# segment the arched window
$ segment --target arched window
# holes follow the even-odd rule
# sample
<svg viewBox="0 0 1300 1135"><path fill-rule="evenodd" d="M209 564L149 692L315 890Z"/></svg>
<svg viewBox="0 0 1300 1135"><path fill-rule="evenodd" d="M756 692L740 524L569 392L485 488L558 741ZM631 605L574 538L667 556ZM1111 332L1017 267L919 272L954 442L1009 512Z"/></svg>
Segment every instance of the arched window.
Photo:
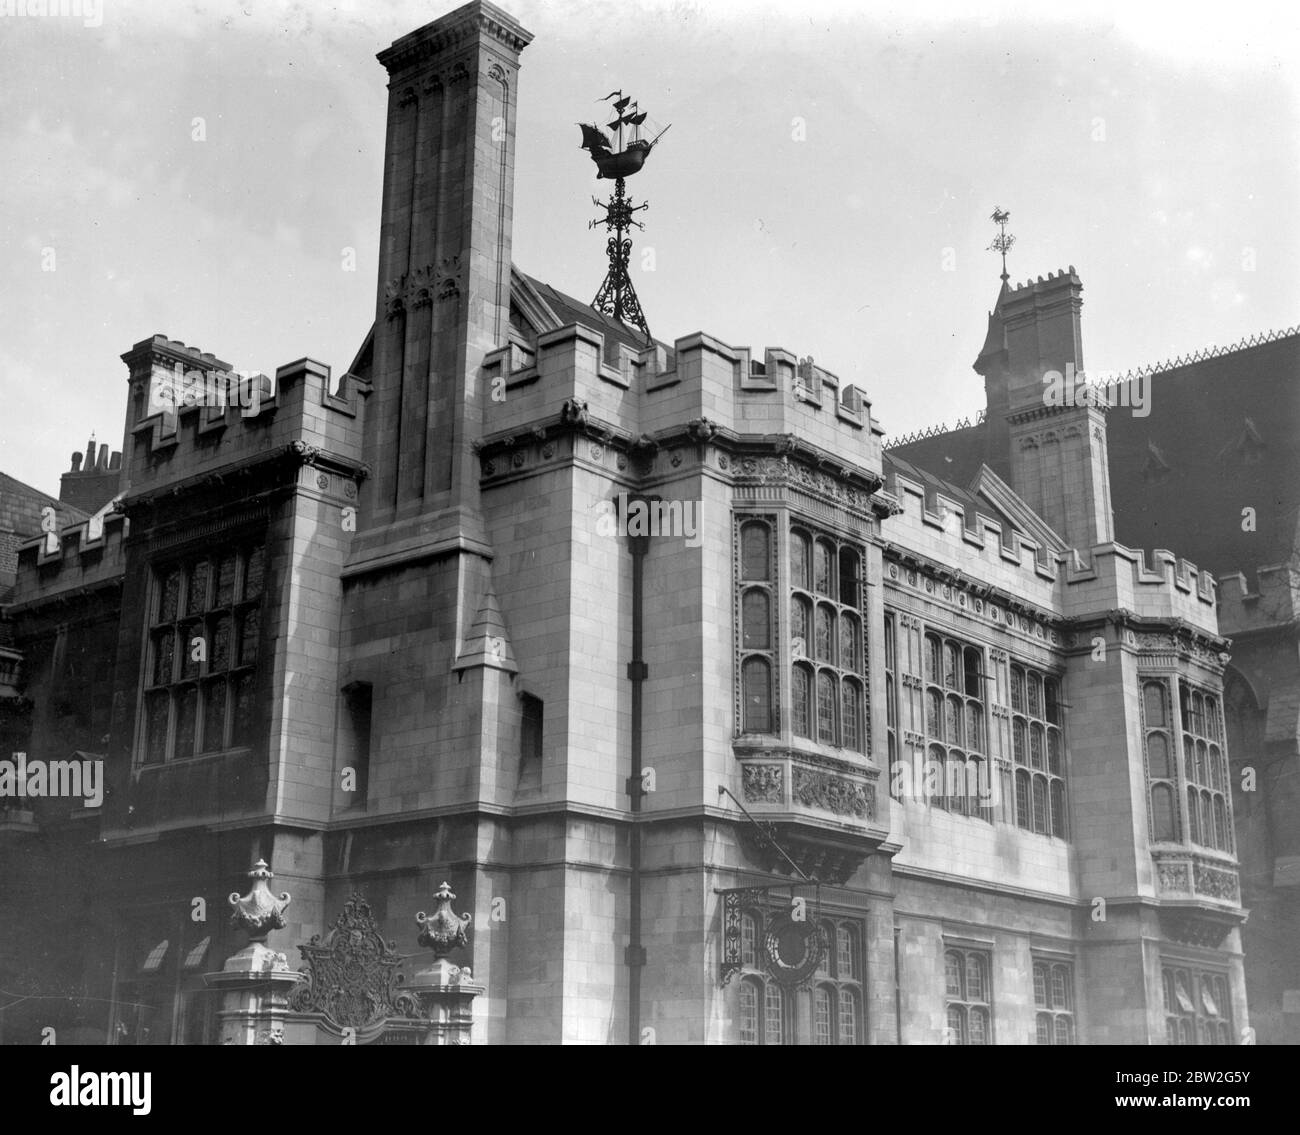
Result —
<svg viewBox="0 0 1300 1135"><path fill-rule="evenodd" d="M958 646L952 642L946 642L944 648L944 685L950 689L960 689L963 673L960 660L961 656Z"/></svg>
<svg viewBox="0 0 1300 1135"><path fill-rule="evenodd" d="M843 747L859 751L863 750L861 731L861 694L857 683L851 679L843 679L842 684L842 710L841 719Z"/></svg>
<svg viewBox="0 0 1300 1135"><path fill-rule="evenodd" d="M986 752L983 738L983 712L979 704L967 703L967 748L976 752Z"/></svg>
<svg viewBox="0 0 1300 1135"><path fill-rule="evenodd" d="M740 1043L744 1045L756 1045L760 1043L759 1018L759 1007L763 989L762 983L756 979L746 978L741 981L739 991L739 1021Z"/></svg>
<svg viewBox="0 0 1300 1135"><path fill-rule="evenodd" d="M954 696L949 696L946 701L945 731L944 735L950 742L958 745L962 744L964 733L962 721L962 704L960 699Z"/></svg>
<svg viewBox="0 0 1300 1135"><path fill-rule="evenodd" d="M945 955L945 972L946 992L948 997L960 999L964 998L963 969L963 962L962 957L957 951L948 951Z"/></svg>
<svg viewBox="0 0 1300 1135"><path fill-rule="evenodd" d="M1024 670L1017 666L1011 666L1011 704L1013 711L1020 712L1025 711L1025 696L1024 692L1025 682Z"/></svg>
<svg viewBox="0 0 1300 1135"><path fill-rule="evenodd" d="M1187 793L1188 829L1190 842L1202 843L1200 821L1199 795L1194 788L1188 787Z"/></svg>
<svg viewBox="0 0 1300 1135"><path fill-rule="evenodd" d="M1048 678L1044 684L1044 693L1046 705L1046 718L1049 723L1059 726L1061 721L1059 694L1059 683L1054 679Z"/></svg>
<svg viewBox="0 0 1300 1135"><path fill-rule="evenodd" d="M770 732L772 728L771 672L768 662L761 658L750 658L745 661L743 668L744 712L744 732Z"/></svg>
<svg viewBox="0 0 1300 1135"><path fill-rule="evenodd" d="M1022 769L1018 769L1015 774L1016 796L1016 813L1018 826L1027 830L1032 830L1032 807L1030 795L1030 774Z"/></svg>
<svg viewBox="0 0 1300 1135"><path fill-rule="evenodd" d="M1046 834L1048 821L1047 796L1047 785L1046 778L1039 776L1034 776L1033 788L1034 831L1039 834Z"/></svg>
<svg viewBox="0 0 1300 1135"><path fill-rule="evenodd" d="M857 617L844 612L839 618L839 664L841 669L857 673L861 668L859 660L859 631Z"/></svg>
<svg viewBox="0 0 1300 1135"><path fill-rule="evenodd" d="M753 967L757 964L757 953L758 931L756 918L752 914L744 913L741 918L741 965Z"/></svg>
<svg viewBox="0 0 1300 1135"><path fill-rule="evenodd" d="M814 1045L829 1045L833 1043L833 1023L834 990L823 985L818 985L814 991L813 1038Z"/></svg>
<svg viewBox="0 0 1300 1135"><path fill-rule="evenodd" d="M1044 755L1044 733L1041 725L1035 723L1030 726L1029 736L1030 740L1030 764L1033 769L1041 770L1045 768Z"/></svg>
<svg viewBox="0 0 1300 1135"><path fill-rule="evenodd" d="M982 661L980 651L972 647L966 647L963 653L965 672L965 692L967 696L983 700Z"/></svg>
<svg viewBox="0 0 1300 1135"><path fill-rule="evenodd" d="M792 653L795 658L811 656L810 632L811 624L811 605L808 600L800 596L793 596L791 602L791 625L790 632Z"/></svg>
<svg viewBox="0 0 1300 1135"><path fill-rule="evenodd" d="M819 661L834 662L834 615L830 608L820 604L815 611L815 656Z"/></svg>
<svg viewBox="0 0 1300 1135"><path fill-rule="evenodd" d="M966 1010L963 1006L950 1005L947 1010L947 1032L946 1043L954 1045L964 1045L969 1044L966 1027Z"/></svg>
<svg viewBox="0 0 1300 1135"><path fill-rule="evenodd" d="M940 740L944 739L943 724L942 696L936 691L930 689L926 694L927 723L927 732L933 738Z"/></svg>
<svg viewBox="0 0 1300 1135"><path fill-rule="evenodd" d="M791 580L792 586L806 590L810 589L811 576L809 563L810 559L810 539L804 534L796 530L791 532Z"/></svg>
<svg viewBox="0 0 1300 1135"><path fill-rule="evenodd" d="M1037 672L1028 672L1028 712L1030 716L1042 718L1043 714L1042 689L1042 678Z"/></svg>
<svg viewBox="0 0 1300 1135"><path fill-rule="evenodd" d="M1173 774L1172 765L1170 760L1169 741L1165 734L1158 732L1151 732L1147 738L1149 775L1156 779L1170 779Z"/></svg>
<svg viewBox="0 0 1300 1135"><path fill-rule="evenodd" d="M1176 837L1172 788L1167 784L1158 784L1152 787L1151 795L1153 839L1159 842L1175 841Z"/></svg>
<svg viewBox="0 0 1300 1135"><path fill-rule="evenodd" d="M861 608L860 589L860 559L857 552L847 547L841 547L839 554L839 602L855 608Z"/></svg>
<svg viewBox="0 0 1300 1135"><path fill-rule="evenodd" d="M1227 823L1227 815L1225 802L1223 796L1216 796L1213 803L1216 832L1218 836L1216 847L1226 851L1231 849Z"/></svg>
<svg viewBox="0 0 1300 1135"><path fill-rule="evenodd" d="M770 601L767 592L756 587L745 592L742 599L742 624L743 644L744 648L768 649L770 645Z"/></svg>
<svg viewBox="0 0 1300 1135"><path fill-rule="evenodd" d="M1161 683L1153 682L1146 682L1143 687L1145 723L1148 728L1163 727L1167 725L1165 691L1164 687Z"/></svg>
<svg viewBox="0 0 1300 1135"><path fill-rule="evenodd" d="M792 728L796 735L808 738L812 737L811 723L812 719L811 700L812 683L810 671L804 665L794 665L792 673Z"/></svg>
<svg viewBox="0 0 1300 1135"><path fill-rule="evenodd" d="M764 988L764 1035L766 1045L779 1045L785 1043L785 1028L786 1008L784 991L775 983L769 981Z"/></svg>
<svg viewBox="0 0 1300 1135"><path fill-rule="evenodd" d="M1016 719L1013 724L1012 734L1013 740L1013 752L1015 763L1019 765L1027 764L1026 740L1027 728L1022 719Z"/></svg>
<svg viewBox="0 0 1300 1135"><path fill-rule="evenodd" d="M941 641L937 636L927 635L925 641L926 681L939 685L941 681L941 660L942 646Z"/></svg>
<svg viewBox="0 0 1300 1135"><path fill-rule="evenodd" d="M816 680L817 714L817 738L820 742L832 745L836 744L836 706L837 698L836 681L828 671L819 671Z"/></svg>
<svg viewBox="0 0 1300 1135"><path fill-rule="evenodd" d="M814 565L813 578L813 590L819 594L834 599L832 565L834 558L834 550L828 542L820 540L814 546L813 561Z"/></svg>
<svg viewBox="0 0 1300 1135"><path fill-rule="evenodd" d="M1053 834L1062 835L1066 832L1064 790L1062 781L1054 780L1050 785L1051 807L1051 821Z"/></svg>
<svg viewBox="0 0 1300 1135"><path fill-rule="evenodd" d="M749 522L741 526L741 574L743 581L767 581L770 577L770 532L767 524L760 522Z"/></svg>
<svg viewBox="0 0 1300 1135"><path fill-rule="evenodd" d="M841 980L859 980L857 959L856 932L850 924L840 924L836 929L837 975Z"/></svg>
<svg viewBox="0 0 1300 1135"><path fill-rule="evenodd" d="M839 995L839 1014L840 1032L839 1043L848 1045L857 1044L860 1033L860 1003L857 991L849 988L841 988Z"/></svg>

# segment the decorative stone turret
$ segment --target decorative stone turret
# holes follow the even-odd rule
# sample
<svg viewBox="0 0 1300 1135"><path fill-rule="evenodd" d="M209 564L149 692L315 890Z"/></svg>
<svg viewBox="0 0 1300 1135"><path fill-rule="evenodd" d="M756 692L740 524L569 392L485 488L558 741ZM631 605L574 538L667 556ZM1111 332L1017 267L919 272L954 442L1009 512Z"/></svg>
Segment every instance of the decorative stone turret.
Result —
<svg viewBox="0 0 1300 1135"><path fill-rule="evenodd" d="M222 992L222 1007L220 1013L220 1044L283 1044L283 1022L289 990L302 978L298 972L291 970L284 954L270 949L265 942L271 931L285 927L284 910L292 902L288 891L274 897L269 886L273 874L264 860L259 859L246 875L252 882L248 895L230 894L231 925L248 933L249 945L229 958L221 972L204 975L209 987Z"/></svg>
<svg viewBox="0 0 1300 1135"><path fill-rule="evenodd" d="M472 1001L485 989L473 983L470 968L457 966L447 959L455 948L468 946L467 931L472 915L454 913L450 904L457 898L445 880L435 894L437 906L432 914L418 913L415 918L421 929L417 942L433 951L433 963L415 975L408 987L417 997L428 1028L423 1043L431 1045L462 1045L471 1043Z"/></svg>

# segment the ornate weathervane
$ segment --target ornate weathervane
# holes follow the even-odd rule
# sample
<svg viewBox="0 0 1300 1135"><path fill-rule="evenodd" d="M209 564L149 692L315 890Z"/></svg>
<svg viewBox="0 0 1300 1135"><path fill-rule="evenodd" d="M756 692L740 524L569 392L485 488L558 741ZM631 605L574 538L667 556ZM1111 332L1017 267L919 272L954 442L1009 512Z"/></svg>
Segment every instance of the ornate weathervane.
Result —
<svg viewBox="0 0 1300 1135"><path fill-rule="evenodd" d="M1006 267L1006 254L1014 244L1016 240L1015 236L1007 233L1006 226L1010 219L1010 213L996 206L990 219L999 226L1000 232L990 245L989 250L1000 252L1002 260L1002 268L1001 279L1005 284L1009 278Z"/></svg>
<svg viewBox="0 0 1300 1135"><path fill-rule="evenodd" d="M648 208L646 202L635 206L626 193L625 179L640 171L653 148L669 127L665 127L647 141L640 136L648 114L639 111L637 102L619 90L598 101L614 100L615 118L604 128L597 125L579 124L583 135L582 148L586 149L598 169L597 177L615 180L615 189L608 203L593 197L593 203L605 210L605 216L589 223L590 229L603 224L610 234L607 244L609 270L591 306L601 312L640 330L649 344L653 340L628 273L632 242L628 234L632 228L644 229L633 215Z"/></svg>

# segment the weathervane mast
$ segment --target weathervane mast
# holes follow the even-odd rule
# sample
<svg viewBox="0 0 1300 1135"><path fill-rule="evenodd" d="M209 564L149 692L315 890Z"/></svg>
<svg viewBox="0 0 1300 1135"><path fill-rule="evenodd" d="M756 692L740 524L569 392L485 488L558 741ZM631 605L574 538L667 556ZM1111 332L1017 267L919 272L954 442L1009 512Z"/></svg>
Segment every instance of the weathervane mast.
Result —
<svg viewBox="0 0 1300 1135"><path fill-rule="evenodd" d="M1001 278L1005 285L1009 278L1006 266L1006 254L1014 244L1016 240L1015 236L1006 232L1006 226L1010 219L1010 213L996 206L990 219L999 226L1000 232L990 245L989 250L1000 252L1002 260L1002 269Z"/></svg>
<svg viewBox="0 0 1300 1135"><path fill-rule="evenodd" d="M628 234L632 228L644 229L632 214L649 208L647 203L636 204L626 195L625 178L640 171L653 148L669 127L662 129L649 142L641 138L641 128L647 117L635 101L619 90L598 101L614 100L615 119L605 127L613 132L615 143L600 125L579 124L583 134L582 148L587 149L598 170L597 177L615 180L615 189L608 203L594 197L592 203L605 210L605 216L589 222L589 229L603 224L611 234L607 242L608 272L591 305L594 309L639 329L649 345L653 340L628 272L632 242ZM624 145L625 131L632 136Z"/></svg>

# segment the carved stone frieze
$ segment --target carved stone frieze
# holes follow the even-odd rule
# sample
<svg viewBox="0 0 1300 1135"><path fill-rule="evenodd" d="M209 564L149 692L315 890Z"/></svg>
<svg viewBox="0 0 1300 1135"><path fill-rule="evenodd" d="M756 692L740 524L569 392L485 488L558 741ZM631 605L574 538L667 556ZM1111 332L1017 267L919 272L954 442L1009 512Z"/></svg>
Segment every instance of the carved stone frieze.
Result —
<svg viewBox="0 0 1300 1135"><path fill-rule="evenodd" d="M875 810L874 790L871 786L853 782L843 777L826 772L804 768L796 764L792 769L792 791L794 802L804 806L826 810L838 815L848 815L861 819L873 819Z"/></svg>
<svg viewBox="0 0 1300 1135"><path fill-rule="evenodd" d="M1198 862L1194 866L1194 884L1196 892L1219 900L1233 902L1239 901L1239 886L1236 872L1225 869L1212 867Z"/></svg>

